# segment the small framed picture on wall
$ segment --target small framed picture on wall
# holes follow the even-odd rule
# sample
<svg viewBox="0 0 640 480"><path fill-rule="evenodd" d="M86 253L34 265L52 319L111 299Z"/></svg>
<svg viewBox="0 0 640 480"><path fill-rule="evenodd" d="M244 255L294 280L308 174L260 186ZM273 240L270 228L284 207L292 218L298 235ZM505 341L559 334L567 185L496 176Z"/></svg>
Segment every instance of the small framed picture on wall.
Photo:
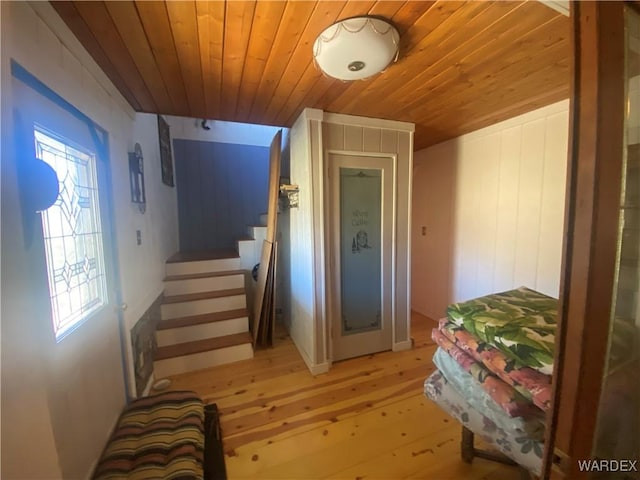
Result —
<svg viewBox="0 0 640 480"><path fill-rule="evenodd" d="M168 124L162 116L158 115L158 131L159 135L160 157L161 164L162 182L167 185L172 187L175 185L174 180L173 166L171 146L170 129Z"/></svg>

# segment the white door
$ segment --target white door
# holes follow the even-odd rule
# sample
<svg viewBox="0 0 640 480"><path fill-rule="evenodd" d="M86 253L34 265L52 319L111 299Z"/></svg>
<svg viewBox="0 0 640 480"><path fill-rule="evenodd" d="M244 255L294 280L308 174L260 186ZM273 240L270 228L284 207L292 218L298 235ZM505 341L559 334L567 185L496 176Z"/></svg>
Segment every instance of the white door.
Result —
<svg viewBox="0 0 640 480"><path fill-rule="evenodd" d="M392 288L394 213L394 159L390 157L330 153L328 157L329 167L329 208L328 223L330 239L329 246L329 306L332 334L332 358L334 361L392 349L393 302Z"/></svg>

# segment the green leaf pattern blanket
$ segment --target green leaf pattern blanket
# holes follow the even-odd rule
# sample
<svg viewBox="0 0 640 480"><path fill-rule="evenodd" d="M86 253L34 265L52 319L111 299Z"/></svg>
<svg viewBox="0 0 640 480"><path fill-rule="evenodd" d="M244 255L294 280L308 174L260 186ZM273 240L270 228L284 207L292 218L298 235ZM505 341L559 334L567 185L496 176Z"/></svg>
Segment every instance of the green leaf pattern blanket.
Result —
<svg viewBox="0 0 640 480"><path fill-rule="evenodd" d="M558 300L524 287L517 289L490 295L450 305L447 310L447 315L452 322L466 330L477 338L493 346L515 361L518 366L527 366L550 376L553 371L553 360L554 344L557 322Z"/></svg>

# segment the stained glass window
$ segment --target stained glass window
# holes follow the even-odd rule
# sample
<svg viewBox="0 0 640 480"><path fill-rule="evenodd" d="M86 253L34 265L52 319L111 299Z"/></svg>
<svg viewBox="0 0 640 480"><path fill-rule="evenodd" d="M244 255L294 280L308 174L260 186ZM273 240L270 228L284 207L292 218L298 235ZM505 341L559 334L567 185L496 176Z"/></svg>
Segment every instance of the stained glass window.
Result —
<svg viewBox="0 0 640 480"><path fill-rule="evenodd" d="M94 153L75 146L44 130L37 128L34 132L36 152L37 157L47 163L56 171L59 182L59 194L55 204L41 214L43 229L54 331L59 340L107 303L107 296L96 168L96 158Z"/></svg>

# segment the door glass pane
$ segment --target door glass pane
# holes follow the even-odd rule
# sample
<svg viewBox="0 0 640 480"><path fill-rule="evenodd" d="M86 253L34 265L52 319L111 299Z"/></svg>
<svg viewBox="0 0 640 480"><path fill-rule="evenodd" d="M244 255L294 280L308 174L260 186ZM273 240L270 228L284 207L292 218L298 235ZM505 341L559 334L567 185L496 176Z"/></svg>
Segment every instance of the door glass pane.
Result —
<svg viewBox="0 0 640 480"><path fill-rule="evenodd" d="M381 170L340 168L340 241L342 334L346 335L381 329L382 298L381 271L381 209L382 179Z"/></svg>
<svg viewBox="0 0 640 480"><path fill-rule="evenodd" d="M610 325L608 355L598 416L597 432L593 455L595 459L620 461L604 471L592 474L592 478L611 478L640 479L640 382L638 378L640 371L640 317L639 304L640 282L640 76L640 16L628 7L625 14L626 58L626 72L625 76L627 108L625 123L625 139L616 278L613 296L613 307ZM636 462L633 469L627 461Z"/></svg>

